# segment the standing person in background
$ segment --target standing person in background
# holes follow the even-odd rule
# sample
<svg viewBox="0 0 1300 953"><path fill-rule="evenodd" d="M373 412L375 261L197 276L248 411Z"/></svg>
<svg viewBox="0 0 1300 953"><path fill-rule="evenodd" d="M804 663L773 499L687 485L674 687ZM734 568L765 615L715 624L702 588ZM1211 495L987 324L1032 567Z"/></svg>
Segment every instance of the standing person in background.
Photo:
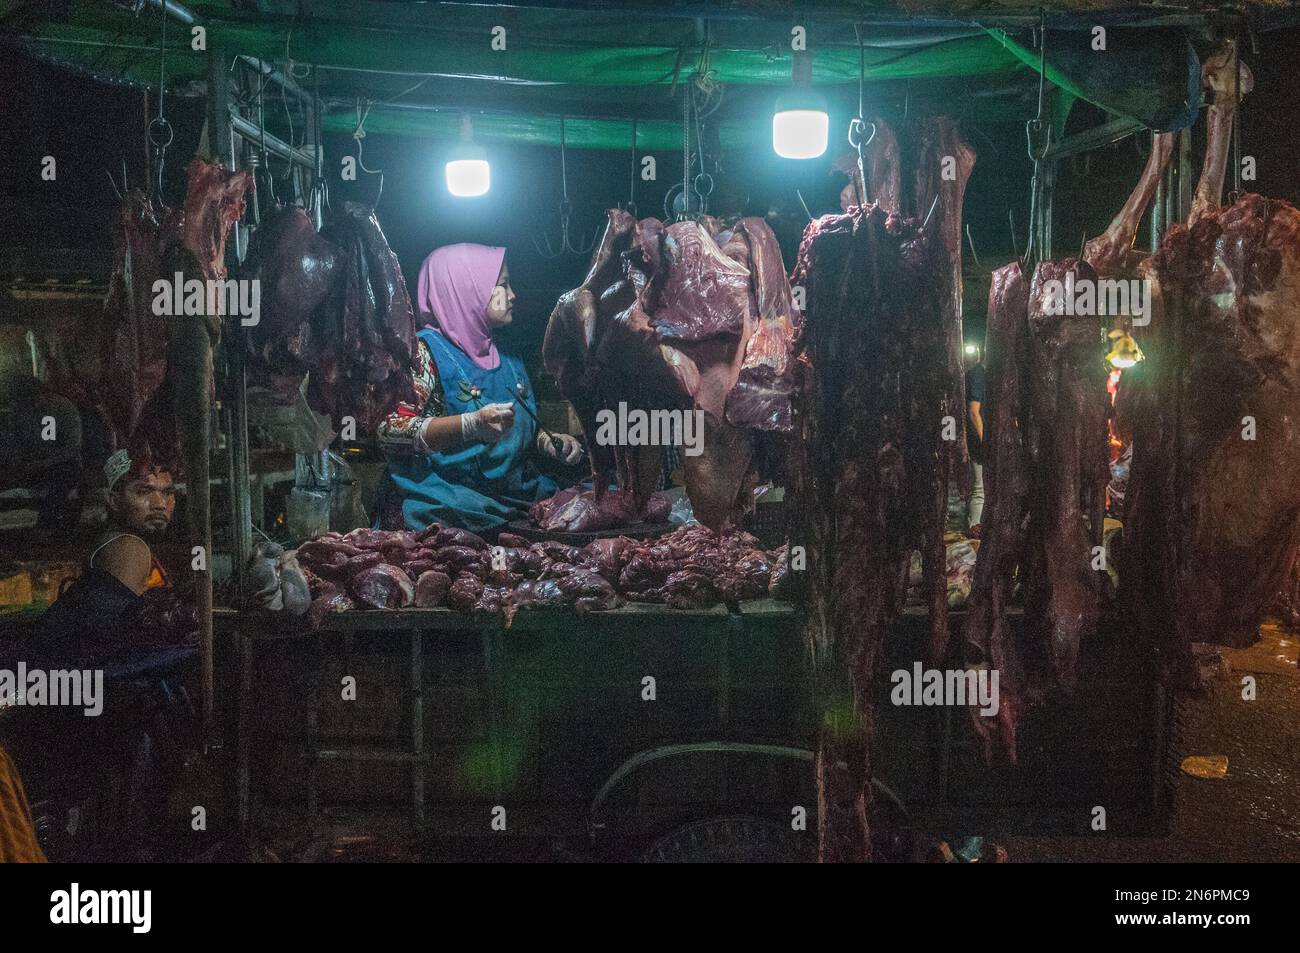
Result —
<svg viewBox="0 0 1300 953"><path fill-rule="evenodd" d="M968 415L966 433L968 451L972 474L972 488L967 510L968 535L979 538L984 501L983 462L984 429L982 415L982 406L985 396L985 369L983 365L981 348L975 344L968 344L964 347L966 362L965 384Z"/></svg>

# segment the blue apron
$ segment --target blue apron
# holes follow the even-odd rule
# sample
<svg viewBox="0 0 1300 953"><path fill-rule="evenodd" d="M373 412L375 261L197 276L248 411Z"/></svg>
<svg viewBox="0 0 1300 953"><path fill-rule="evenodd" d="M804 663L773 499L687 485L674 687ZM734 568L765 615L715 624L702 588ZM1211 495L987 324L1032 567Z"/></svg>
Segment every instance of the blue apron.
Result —
<svg viewBox="0 0 1300 953"><path fill-rule="evenodd" d="M536 424L528 414L517 410L511 431L497 443L473 443L455 450L420 454L392 454L389 459L389 475L402 501L403 518L408 529L421 529L435 521L473 531L487 530L526 515L528 506L557 492L556 484L530 466L527 457L535 444ZM518 358L501 352L499 366L489 371L479 367L456 346L432 329L422 329L417 336L427 345L436 365L448 415L463 414L489 404L524 400L535 413L535 400L524 365ZM525 388L522 399L515 388L521 382Z"/></svg>

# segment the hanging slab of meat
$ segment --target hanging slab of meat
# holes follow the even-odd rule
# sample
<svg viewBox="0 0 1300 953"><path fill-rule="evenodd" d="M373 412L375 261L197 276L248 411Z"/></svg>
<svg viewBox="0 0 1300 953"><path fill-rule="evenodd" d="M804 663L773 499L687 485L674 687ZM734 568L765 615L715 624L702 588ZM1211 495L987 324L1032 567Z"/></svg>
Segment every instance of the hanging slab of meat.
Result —
<svg viewBox="0 0 1300 953"><path fill-rule="evenodd" d="M170 410L146 413L146 408L158 398L167 374L168 316L154 314L152 303L154 298L153 283L162 276L163 258L175 236L162 223L170 214L165 208L160 211L144 193L134 189L127 194L115 220L113 237L114 267L101 318L79 329L75 346L87 356L77 364L94 370L79 376L64 372L51 380L51 389L66 395L98 414L113 448L127 447L142 421L155 417L170 418ZM168 448L160 442L159 452L168 453Z"/></svg>
<svg viewBox="0 0 1300 953"><path fill-rule="evenodd" d="M1033 488L1030 503L1030 534L1035 547L1028 557L1029 583L1026 594L1026 624L1036 634L1046 658L1026 658L1026 666L1036 666L1042 671L1034 683L1070 692L1074 688L1080 643L1095 632L1100 605L1100 574L1091 568L1093 539L1100 543L1100 526L1088 527L1084 505L1098 514L1108 479L1106 370L1100 358L1096 317L1054 314L1045 285L1050 281L1065 281L1072 272L1075 283L1096 280L1096 274L1087 263L1066 259L1038 264L1029 290L1028 319L1030 334L1029 411L1032 417L1029 433Z"/></svg>
<svg viewBox="0 0 1300 953"><path fill-rule="evenodd" d="M724 255L705 227L695 221L683 221L664 228L660 243L659 263L648 287L642 296L644 309L651 317L651 324L662 342L699 341L720 336L738 336L744 331L749 312L750 273L747 268Z"/></svg>
<svg viewBox="0 0 1300 953"><path fill-rule="evenodd" d="M960 217L962 191L973 155L963 148L954 152L942 127L910 131L900 160L910 181L931 181L924 169L947 155L963 155L965 165L950 188L941 188L928 224L871 205L809 224L802 242L795 280L806 287L798 421L801 427L793 470L793 497L801 501L808 565L806 584L807 630L822 707L829 712L817 748L822 860L868 860L872 721L876 657L885 632L903 610L911 552L922 549L933 623L930 651L940 650L947 614L942 516L950 473L962 457L962 379L948 358L950 336L961 334L952 253L944 235ZM943 440L946 417L956 428L957 440Z"/></svg>
<svg viewBox="0 0 1300 953"><path fill-rule="evenodd" d="M1143 335L1149 359L1121 380L1119 406L1134 446L1125 517L1125 561L1120 571L1122 599L1139 620L1140 633L1155 640L1170 671L1189 684L1195 680L1189 644L1196 640L1243 646L1254 642L1264 610L1283 580L1300 538L1300 438L1294 430L1300 407L1300 213L1290 204L1248 193L1231 206L1204 213L1193 227L1175 226L1167 233L1155 260L1164 303Z"/></svg>
<svg viewBox="0 0 1300 953"><path fill-rule="evenodd" d="M334 291L341 278L346 256L338 247L317 233L304 209L284 206L264 214L260 228L255 233L243 274L260 282L260 322L249 329L249 346L255 358L252 373L258 382L280 393L285 402L294 400L302 378L312 367L318 355L338 350L321 331L331 325L317 310L330 301L338 302Z"/></svg>
<svg viewBox="0 0 1300 953"><path fill-rule="evenodd" d="M1132 434L1133 459L1125 510L1125 558L1120 570L1120 602L1136 620L1137 634L1158 648L1166 670L1184 685L1198 682L1190 647L1193 640L1245 646L1256 640L1263 611L1289 570L1300 542L1300 496L1294 476L1300 455L1293 425L1300 407L1300 314L1300 214L1289 204L1249 193L1227 208L1219 206L1236 104L1233 91L1248 92L1252 82L1244 64L1238 79L1230 47L1206 64L1204 75L1216 98L1207 115L1207 151L1188 226L1174 225L1166 234L1153 264L1162 299L1144 336L1149 359L1121 379L1117 403L1121 427Z"/></svg>
<svg viewBox="0 0 1300 953"><path fill-rule="evenodd" d="M543 348L544 363L574 407L588 440L598 502L612 480L644 511L660 469L662 446L613 446L598 437L600 411L702 411L704 431L700 454L684 456L687 488L698 519L722 530L749 504L753 429L788 431L792 357L797 321L775 238L760 219L745 220L732 229L716 233L726 247L719 247L710 227L691 221L666 225L650 218L637 222L620 210L609 210L607 227L583 285L561 296L550 318Z"/></svg>
<svg viewBox="0 0 1300 953"><path fill-rule="evenodd" d="M787 433L792 430L792 407L794 356L800 316L793 304L791 288L775 235L762 218L743 218L735 227L723 251L750 270L750 310L754 317L754 327L745 345L744 359L735 384L728 394L725 408L726 420L734 426Z"/></svg>
<svg viewBox="0 0 1300 953"><path fill-rule="evenodd" d="M1103 234L1084 244L1084 263L1069 259L1040 263L1034 273L1032 294L1018 262L994 272L990 293L985 354L987 393L983 412L987 452L984 467L986 501L981 542L963 635L965 663L998 669L1002 703L994 724L972 709L971 720L989 762L1000 756L1015 762L1017 722L1024 709L1056 690L1068 691L1073 684L1080 645L1094 630L1100 606L1100 576L1091 570L1091 547L1100 541L1104 487L1108 477L1103 368L1097 356L1097 319L1045 314L1044 284L1072 272L1078 277L1153 277L1150 258L1132 249L1135 235L1171 156L1176 136L1156 133L1148 160L1134 190ZM1027 656L1020 659L1006 616L1018 566L1025 581Z"/></svg>
<svg viewBox="0 0 1300 953"><path fill-rule="evenodd" d="M308 398L313 407L330 414L336 422L345 415L354 417L360 430L368 432L401 401L413 401L412 381L416 351L414 312L398 260L392 251L371 208L349 201L321 233L345 254L344 274L337 288L342 304L330 303L317 312L319 322L311 337L323 350L315 357Z"/></svg>
<svg viewBox="0 0 1300 953"><path fill-rule="evenodd" d="M603 445L593 440L597 430L596 416L602 405L595 353L601 337L597 332L601 317L607 322L631 304L635 294L629 281L623 277L623 253L631 247L636 220L621 208L607 211L607 225L600 242L594 251L590 269L582 285L560 296L549 319L543 343L543 359L546 369L556 380L564 397L571 403L585 433L595 486L600 493L614 480L617 464L613 447ZM658 248L657 237L652 246Z"/></svg>
<svg viewBox="0 0 1300 953"><path fill-rule="evenodd" d="M974 713L971 720L984 746L985 760L992 761L996 749L1016 760L1016 726L1023 676L1007 614L1028 528L1031 481L1028 436L1032 423L1026 375L1030 366L1028 328L1028 284L1018 261L993 272L987 315L986 398L983 408L985 457L983 471L986 499L979 551L963 631L963 657L967 667L985 667L999 672L999 710L995 723Z"/></svg>
<svg viewBox="0 0 1300 953"><path fill-rule="evenodd" d="M187 189L181 222L181 243L193 255L204 278L224 279L226 273L226 242L235 222L244 214L246 193L253 183L251 171L231 172L220 164L195 156L187 168Z"/></svg>

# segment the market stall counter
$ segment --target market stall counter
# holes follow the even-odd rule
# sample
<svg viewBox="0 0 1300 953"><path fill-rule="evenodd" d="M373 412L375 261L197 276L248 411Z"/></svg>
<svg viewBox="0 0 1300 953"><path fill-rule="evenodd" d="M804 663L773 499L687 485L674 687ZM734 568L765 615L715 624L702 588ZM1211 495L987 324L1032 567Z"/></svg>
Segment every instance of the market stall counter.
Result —
<svg viewBox="0 0 1300 953"><path fill-rule="evenodd" d="M354 611L333 615L317 630L281 614L217 610L217 643L238 649L238 664L225 670L237 681L236 732L237 789L241 826L247 829L264 805L303 807L314 823L325 806L348 809L404 807L414 825L445 835L490 834L502 826L511 833L592 835L636 843L679 822L736 812L787 821L796 804L816 816L810 768L814 722L794 608L771 598L692 611L633 602L609 611L578 613L567 607L520 612L508 627L500 614L466 614L442 608Z"/></svg>
<svg viewBox="0 0 1300 953"><path fill-rule="evenodd" d="M405 813L416 828L437 836L536 835L578 837L636 852L664 833L701 819L742 816L788 830L801 807L815 836L817 800L810 769L816 738L815 706L797 610L788 602L767 598L691 611L634 602L599 613L560 608L519 612L508 627L500 614L466 614L442 608L354 611L333 615L319 628L272 613L217 612L218 643L238 648L237 683L237 784L241 826L264 823L265 808L302 812L313 826L329 814ZM1172 698L1118 634L1091 647L1081 692L1072 703L1041 706L1025 719L1019 764L985 764L963 708L897 704L893 678L879 680L876 729L879 749L876 801L902 824L967 831L1086 833L1100 804L1114 833L1151 834L1163 824L1173 743ZM912 671L928 635L925 607L910 606L885 642L886 671ZM950 615L953 632L960 632L965 612Z"/></svg>

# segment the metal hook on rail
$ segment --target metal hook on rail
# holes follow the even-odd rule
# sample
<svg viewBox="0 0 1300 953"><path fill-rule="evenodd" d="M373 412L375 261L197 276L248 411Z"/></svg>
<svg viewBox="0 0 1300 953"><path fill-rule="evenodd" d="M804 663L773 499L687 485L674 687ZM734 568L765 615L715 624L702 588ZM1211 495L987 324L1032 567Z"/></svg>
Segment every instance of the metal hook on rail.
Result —
<svg viewBox="0 0 1300 953"><path fill-rule="evenodd" d="M1039 75L1037 115L1025 124L1028 154L1033 164L1029 226L1029 232L1022 264L1027 266L1036 250L1035 238L1040 210L1039 206L1040 176L1041 163L1050 147L1051 133L1050 123L1044 119L1046 59L1046 27L1045 10L1040 9L1039 46Z"/></svg>
<svg viewBox="0 0 1300 953"><path fill-rule="evenodd" d="M161 200L166 151L174 139L174 130L165 116L165 56L166 30L168 15L165 5L160 5L161 15L161 25L158 52L159 61L158 106L157 116L150 121L146 129L147 151L149 159L149 190L155 199Z"/></svg>
<svg viewBox="0 0 1300 953"><path fill-rule="evenodd" d="M636 147L637 143L637 118L632 119L630 168L629 183L629 195L627 201L621 207L635 218L637 217L637 206L635 200L635 186L637 167Z"/></svg>
<svg viewBox="0 0 1300 953"><path fill-rule="evenodd" d="M562 198L558 208L560 227L559 244L552 243L548 236L542 236L542 244L534 237L533 244L538 254L545 259L555 259L565 254L584 255L589 254L598 239L598 233L593 233L590 240L576 246L571 239L570 224L572 208L567 189L567 146L565 120L562 116L560 122L560 143Z"/></svg>

